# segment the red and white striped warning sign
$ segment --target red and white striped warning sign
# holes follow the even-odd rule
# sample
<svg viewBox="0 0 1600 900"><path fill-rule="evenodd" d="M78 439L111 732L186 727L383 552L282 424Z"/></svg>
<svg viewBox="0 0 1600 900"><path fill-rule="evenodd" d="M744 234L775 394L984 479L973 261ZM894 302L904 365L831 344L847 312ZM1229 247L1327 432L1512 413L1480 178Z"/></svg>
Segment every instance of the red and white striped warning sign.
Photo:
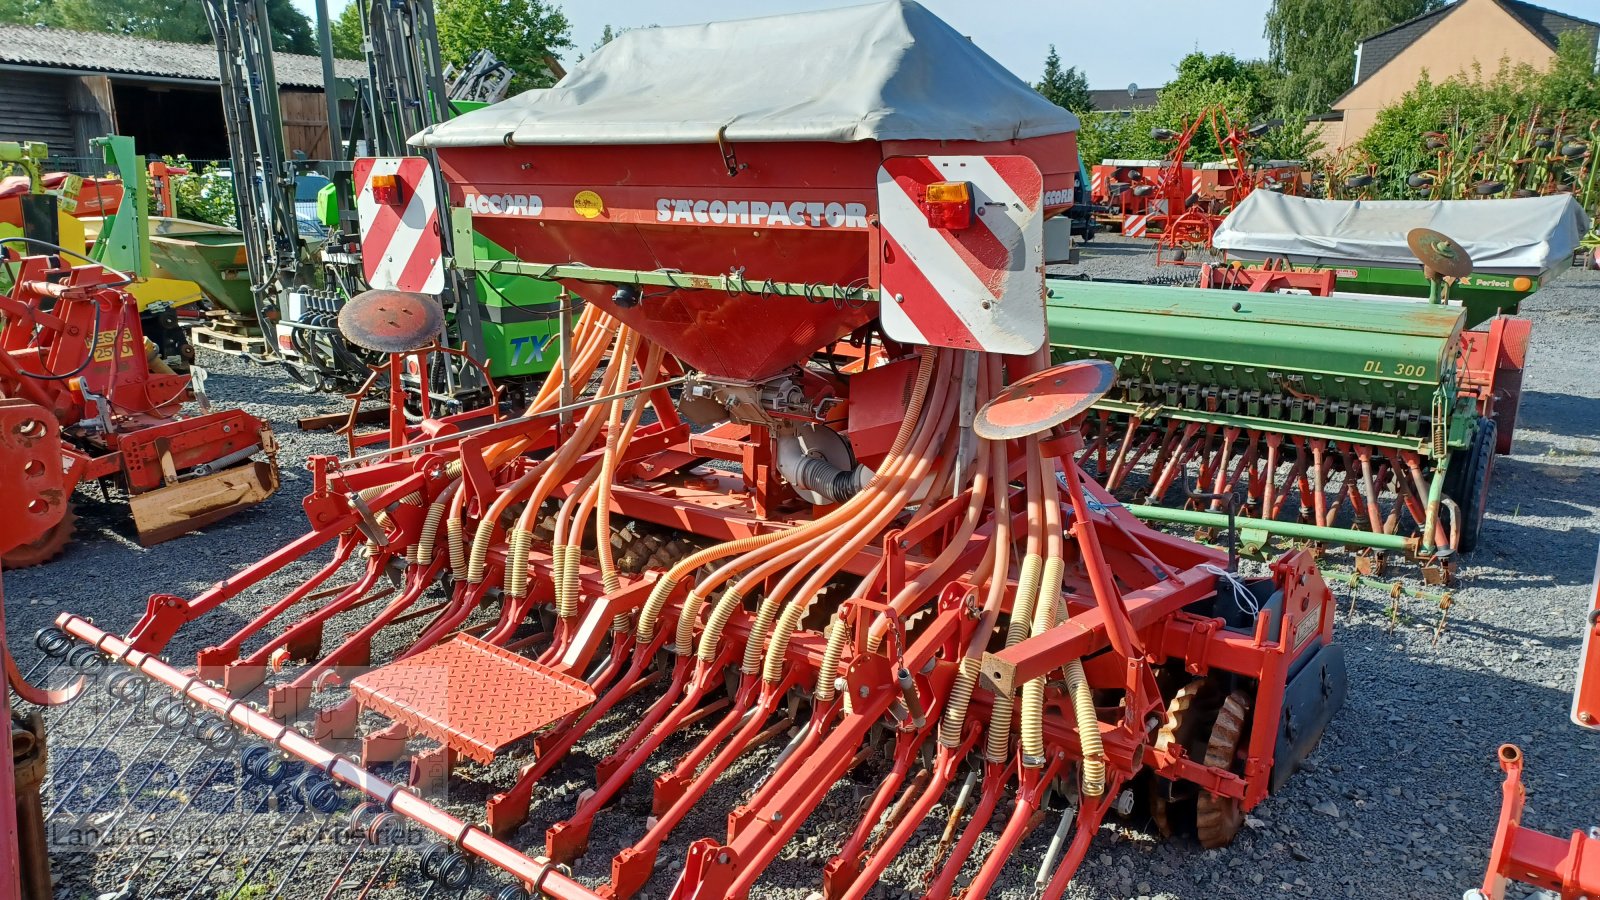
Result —
<svg viewBox="0 0 1600 900"><path fill-rule="evenodd" d="M1124 217L1122 225L1122 234L1129 237L1144 237L1148 236L1149 215L1141 214L1131 214Z"/></svg>
<svg viewBox="0 0 1600 900"><path fill-rule="evenodd" d="M434 172L424 157L356 158L353 167L353 180L356 191L364 275L372 288L437 294L445 287ZM378 177L376 196L373 178Z"/></svg>
<svg viewBox="0 0 1600 900"><path fill-rule="evenodd" d="M880 317L887 335L902 342L1012 354L1035 352L1045 341L1043 222L1043 178L1035 163L1023 156L928 156L885 159L876 176L880 227ZM970 224L963 228L933 226L925 203L929 184L966 183L970 200Z"/></svg>

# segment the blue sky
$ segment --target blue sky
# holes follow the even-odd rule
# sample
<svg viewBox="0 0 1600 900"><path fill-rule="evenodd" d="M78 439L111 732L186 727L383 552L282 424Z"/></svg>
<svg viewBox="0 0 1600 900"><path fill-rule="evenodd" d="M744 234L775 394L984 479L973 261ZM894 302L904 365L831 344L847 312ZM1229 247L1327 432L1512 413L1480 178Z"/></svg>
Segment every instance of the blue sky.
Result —
<svg viewBox="0 0 1600 900"><path fill-rule="evenodd" d="M1248 59L1267 54L1260 24L1271 0L939 0L920 1L1026 80L1037 81L1049 44L1056 44L1065 64L1085 70L1092 88L1124 88L1130 83L1153 87L1165 83L1178 59L1197 48L1213 52L1229 51ZM586 52L597 42L604 26L673 25L851 5L850 0L746 0L711 4L704 0L559 0L573 26L573 37L579 51ZM1587 18L1600 20L1600 0L1540 0L1538 5ZM314 17L314 0L296 0L297 5ZM329 0L336 14L343 0Z"/></svg>

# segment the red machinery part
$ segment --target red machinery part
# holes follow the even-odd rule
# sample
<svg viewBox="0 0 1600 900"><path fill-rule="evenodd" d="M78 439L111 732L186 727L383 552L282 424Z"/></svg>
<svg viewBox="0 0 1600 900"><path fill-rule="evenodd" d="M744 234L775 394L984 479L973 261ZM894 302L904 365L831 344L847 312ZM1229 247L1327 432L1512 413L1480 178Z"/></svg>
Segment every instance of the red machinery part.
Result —
<svg viewBox="0 0 1600 900"><path fill-rule="evenodd" d="M33 774L43 756L41 727L22 728L10 713L12 692L27 702L47 702L53 698L26 685L7 647L3 589L0 589L0 693L8 711L3 723L4 746L0 750L0 900L43 900L51 890L39 805L39 778ZM0 512L0 555L46 536L68 514L67 501L72 485L63 485L58 428L51 411L15 398L0 400ZM20 762L28 774L26 790L19 791L19 780L13 765Z"/></svg>
<svg viewBox="0 0 1600 900"><path fill-rule="evenodd" d="M531 187L522 149L503 147L452 148L440 153L440 171L450 186L451 203L473 210L473 229L503 247L518 247L527 258L573 259L595 268L657 268L663 258L685 273L717 273L741 259L746 288L742 297L692 285L665 291L625 292L610 284L573 282L569 289L658 341L671 356L710 376L752 380L769 378L875 318L876 308L864 302L834 303L765 296L763 283L784 281L843 286L876 284L878 217L876 172L885 159L925 155L1024 155L1042 171L1045 196L1065 197L1071 185L1076 142L1070 132L1007 142L862 141L853 143L752 143L738 148L739 176L705 183L708 147L685 144L540 148L539 182ZM783 328L750 328L755 309L765 316L782 316ZM607 212L597 218L579 195L597 195ZM1065 208L1065 201L1041 207L1045 218Z"/></svg>
<svg viewBox="0 0 1600 900"><path fill-rule="evenodd" d="M1219 553L1144 528L1069 462L1081 447L1069 422L1060 437L1019 442L1041 456L992 452L1000 468L1035 485L1002 503L1006 526L1026 533L1036 504L1066 520L1061 613L1068 627L1046 628L992 653L973 641L1006 614L1015 578L996 580L981 608L978 586L931 574L934 554L972 503L960 494L841 560L846 570L865 575L868 590L839 607L830 639L801 629L755 662L713 735L656 784L657 826L613 860L609 896L630 897L649 880L660 844L730 762L766 732L779 700L795 687L817 682L812 719L757 793L734 812L727 838L704 838L692 846L674 897L744 897L859 754L872 729L894 722L890 773L875 794L884 810L904 787L899 826L876 848L852 839L826 871L828 896L853 897L872 883L962 768L967 752L986 745L983 798L950 858L963 860L990 819L1001 829L1001 848L986 858L971 896L982 896L1041 811L1046 785L1080 765L1104 771L1079 810L1076 835L1044 892L1059 897L1114 803L1139 772L1197 786L1204 799L1201 840L1220 845L1312 747L1343 695L1343 659L1331 642L1334 605L1309 553L1284 556L1250 602L1228 589L1218 601ZM510 833L525 818L531 789L619 696L646 675L664 638L689 639L692 653L669 664L672 686L598 773L597 793L548 833L544 857L562 863L584 855L593 818L665 738L693 721L742 648L761 648L761 620L733 609L719 650L710 648L668 577L608 576L579 560L570 588L542 575L524 587L508 574L503 621L480 640L429 628L406 658L356 679L351 700L320 712L311 737L286 727L338 666L368 662L374 633L406 611L447 558L413 552L427 508L477 489L493 507L498 478L472 488L474 459L514 435L537 432L547 418L504 422L491 431L433 438L424 452L355 466L312 465L318 486L307 504L316 528L298 541L190 601L159 595L126 643L70 615L58 626L96 647L363 791L438 835L461 826L429 803L392 790L355 762L333 757L318 741L355 734L358 710L396 715L395 726L362 735L364 762L386 760L396 738L433 736L444 744L414 771L449 772L456 753L491 759L526 727L489 711L505 698L505 678L451 679L448 706L417 701L434 690L416 680L454 665L430 666L428 653L492 652L523 679L569 679L588 671L609 640L614 660L608 677L589 675L598 702L554 707L533 723L555 721L517 785L491 799L486 819L495 834ZM225 692L202 684L152 657L183 626L321 545L337 543L333 563L199 659L199 675L223 681ZM1178 745L1152 745L1149 721L1162 722L1167 702L1147 663L1153 659L1193 681L1239 685L1232 758L1190 758ZM692 483L668 479L673 493L663 505L660 485L616 483L609 504L621 515L657 522L688 521L693 532L722 539L767 534L780 538L809 520L761 521L725 493L708 490L694 518ZM1045 713L1038 733L1007 750L1012 714L1002 701L1020 693L1024 703L1062 665L1090 692L1125 696L1088 739L1062 712ZM368 547L367 574L247 656L239 649L318 588L363 541ZM330 642L324 623L364 604L388 558L412 558L405 590L357 633ZM508 629L526 604L576 604L538 662L508 652ZM658 406L659 424L641 427L617 469L664 454L701 455L667 403ZM941 737L933 780L906 781L921 748L949 725L951 687L964 677L973 687L967 725ZM473 831L460 844L526 883L549 865ZM282 658L309 662L268 686L265 715L231 701L270 679ZM963 572L989 551L981 533L941 554ZM767 467L765 440L729 441L725 454ZM470 610L484 586L464 558L456 589ZM518 552L492 539L484 572L510 571ZM552 571L562 554L526 544L529 573ZM659 623L646 633L634 617L666 585ZM1056 465L1067 486L1065 502L1024 497L1055 483ZM606 464L604 449L574 457L574 477ZM1002 822L994 809L1003 790L1018 792L1017 810ZM950 891L958 866L938 872L936 896ZM928 399L949 416L952 395ZM393 706L397 681L410 709Z"/></svg>
<svg viewBox="0 0 1600 900"><path fill-rule="evenodd" d="M1462 391L1475 397L1480 413L1494 419L1497 426L1496 453L1505 454L1511 452L1517 414L1520 405L1523 375L1531 336L1532 321L1522 317L1499 315L1474 330L1462 332L1462 361L1459 379Z"/></svg>
<svg viewBox="0 0 1600 900"><path fill-rule="evenodd" d="M1508 883L1514 881L1556 892L1562 900L1580 900L1600 895L1600 828L1574 832L1565 840L1523 827L1521 823L1526 796L1522 781L1524 758L1517 745L1505 744L1498 751L1498 761L1506 776L1503 787L1501 811L1483 885L1480 889L1468 892L1466 900L1504 900Z"/></svg>
<svg viewBox="0 0 1600 900"><path fill-rule="evenodd" d="M1333 293L1337 274L1331 270L1309 271L1295 271L1287 260L1275 260L1259 266L1226 265L1220 266L1207 263L1201 266L1198 288L1274 293L1279 292L1299 292L1325 297Z"/></svg>
<svg viewBox="0 0 1600 900"><path fill-rule="evenodd" d="M77 616L63 615L56 624L67 633L96 648L120 659L123 663L266 741L277 750L306 762L433 833L502 868L527 884L537 884L547 896L561 900L600 900L600 896L571 879L547 859L528 858L475 826L455 817L397 785L387 782L343 757L330 752L293 729L180 672L152 656L132 649L131 645Z"/></svg>
<svg viewBox="0 0 1600 900"><path fill-rule="evenodd" d="M531 892L625 900L643 892L683 900L761 896L763 875L849 779L870 785L866 808L821 870L828 900L860 900L907 858L925 859L928 897L987 897L1033 828L1059 815L1062 845L1036 867L1040 898L1061 898L1111 812L1129 807L1135 787L1161 789L1174 827L1189 804L1201 843L1221 847L1312 749L1345 696L1344 656L1333 640L1334 601L1309 551L1283 555L1259 578L1228 572L1224 553L1145 527L1080 469L1079 416L1103 383L1081 364L1047 371L1047 354L1005 355L895 341L882 328L877 169L899 155L1026 156L1041 174L1038 206L1070 196L1074 135L1059 130L1020 140L560 144L438 147L440 171L474 230L516 253L520 272L556 279L588 301L562 361L519 417L464 429L392 409L387 444L346 459L312 458L307 533L192 598L159 593L124 639L68 614L58 626L123 667L144 674L492 864ZM407 753L417 792L487 759L485 834L370 773ZM982 437L990 402L1030 375L1063 389L1044 415L1000 416L1018 428L1006 440ZM908 853L933 808L965 780L973 786L933 854ZM651 809L621 850L590 845L596 821L627 813L643 789ZM549 788L601 740L609 750L586 791L561 800ZM155 658L187 629L215 642L197 653L192 677ZM584 865L601 886L591 890L549 874L556 864ZM818 357L842 337L860 349L861 368ZM543 848L513 849L530 817L544 828ZM212 624L239 607L258 611L230 634ZM1006 75L1006 90L1032 105L1038 96ZM744 780L739 791L713 791L721 778ZM1204 733L1204 746L1162 738Z"/></svg>
<svg viewBox="0 0 1600 900"><path fill-rule="evenodd" d="M1571 716L1573 723L1588 730L1600 730L1600 556L1597 556L1595 579L1591 590L1593 608L1586 613Z"/></svg>
<svg viewBox="0 0 1600 900"><path fill-rule="evenodd" d="M30 256L14 262L15 277L10 293L0 297L5 326L0 327L0 397L20 398L47 409L60 430L53 470L61 474L60 496L64 503L80 480L116 478L128 492L133 518L142 543L149 545L201 527L264 499L277 489L272 430L258 418L237 409L186 415L185 406L195 396L190 377L174 373L148 355L137 304L117 275L95 264L66 267L55 257ZM63 525L31 545L20 540L8 560L14 564L46 562L70 539L70 510ZM254 455L266 456L267 462L251 461Z"/></svg>

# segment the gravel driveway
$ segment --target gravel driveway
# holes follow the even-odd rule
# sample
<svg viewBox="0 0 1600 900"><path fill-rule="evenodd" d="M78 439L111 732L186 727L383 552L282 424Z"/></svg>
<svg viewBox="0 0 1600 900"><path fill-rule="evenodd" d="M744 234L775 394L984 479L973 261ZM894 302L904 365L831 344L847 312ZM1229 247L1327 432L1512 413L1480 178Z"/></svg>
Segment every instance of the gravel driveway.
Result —
<svg viewBox="0 0 1600 900"><path fill-rule="evenodd" d="M1415 599L1401 604L1399 625L1392 628L1387 594L1334 588L1341 601L1337 635L1348 651L1350 698L1301 775L1255 811L1235 845L1205 852L1190 841L1162 842L1146 820L1108 828L1099 836L1070 894L1076 897L1248 898L1281 896L1458 898L1481 877L1498 806L1497 744L1514 740L1527 751L1530 800L1524 823L1560 835L1600 819L1599 739L1566 723L1581 622L1594 571L1600 492L1600 273L1573 271L1537 295L1523 309L1536 323L1514 455L1499 459L1480 547L1463 568L1449 627L1435 645L1432 611ZM301 463L308 454L338 451L338 438L298 432L296 417L343 408L342 399L303 394L277 371L205 354L214 401L245 408L272 421L280 441L283 489L267 503L197 535L147 549L136 544L120 506L101 503L97 492L79 491L80 539L57 563L4 576L9 638L25 670L37 656L30 636L64 609L84 613L116 632L133 624L151 592L194 593L303 532L300 502L311 482ZM822 816L772 869L764 896L803 896L851 817L843 800L838 817ZM1141 280L1151 274L1151 244L1102 236L1086 247L1084 265L1060 271ZM56 858L60 897L93 897L116 886L128 858L120 853ZM197 648L233 632L262 601L235 602L180 632L168 658L187 662ZM520 835L517 843L542 844L543 824L561 818L593 770L576 764L558 769L565 786L534 808L541 825ZM1033 877L1054 819L1026 842L995 896L1031 898ZM97 746L107 733L85 734L89 716L62 716L51 739L58 756L74 745ZM634 838L648 809L603 816L593 844L602 859L623 844L602 827L609 820ZM345 852L312 853L300 875L306 885L326 885ZM887 880L886 897L915 884L914 852ZM752 778L778 749L772 745L724 781ZM721 813L709 811L681 831L714 832ZM682 842L672 842L662 855L664 871L682 858ZM278 584L310 574L306 563L274 579ZM659 900L671 882L658 876L648 895ZM453 797L463 815L473 815L474 798ZM727 809L728 796L713 796L706 806ZM585 760L603 756L603 746L585 747ZM579 875L603 876L595 864ZM629 723L624 709L613 732Z"/></svg>

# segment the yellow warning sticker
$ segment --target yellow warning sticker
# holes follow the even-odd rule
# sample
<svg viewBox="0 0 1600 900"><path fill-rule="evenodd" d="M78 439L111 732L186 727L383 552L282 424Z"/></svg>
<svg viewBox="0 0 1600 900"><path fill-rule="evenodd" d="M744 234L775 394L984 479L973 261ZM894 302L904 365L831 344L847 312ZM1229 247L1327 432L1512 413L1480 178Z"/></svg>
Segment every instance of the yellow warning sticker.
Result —
<svg viewBox="0 0 1600 900"><path fill-rule="evenodd" d="M591 190L584 190L575 195L573 205L575 212L583 218L590 219L599 217L604 211L604 203L599 194Z"/></svg>
<svg viewBox="0 0 1600 900"><path fill-rule="evenodd" d="M94 362L103 362L110 361L115 353L116 358L127 358L134 355L133 336L130 329L124 327L120 332L113 330L101 330L96 335L93 352Z"/></svg>

